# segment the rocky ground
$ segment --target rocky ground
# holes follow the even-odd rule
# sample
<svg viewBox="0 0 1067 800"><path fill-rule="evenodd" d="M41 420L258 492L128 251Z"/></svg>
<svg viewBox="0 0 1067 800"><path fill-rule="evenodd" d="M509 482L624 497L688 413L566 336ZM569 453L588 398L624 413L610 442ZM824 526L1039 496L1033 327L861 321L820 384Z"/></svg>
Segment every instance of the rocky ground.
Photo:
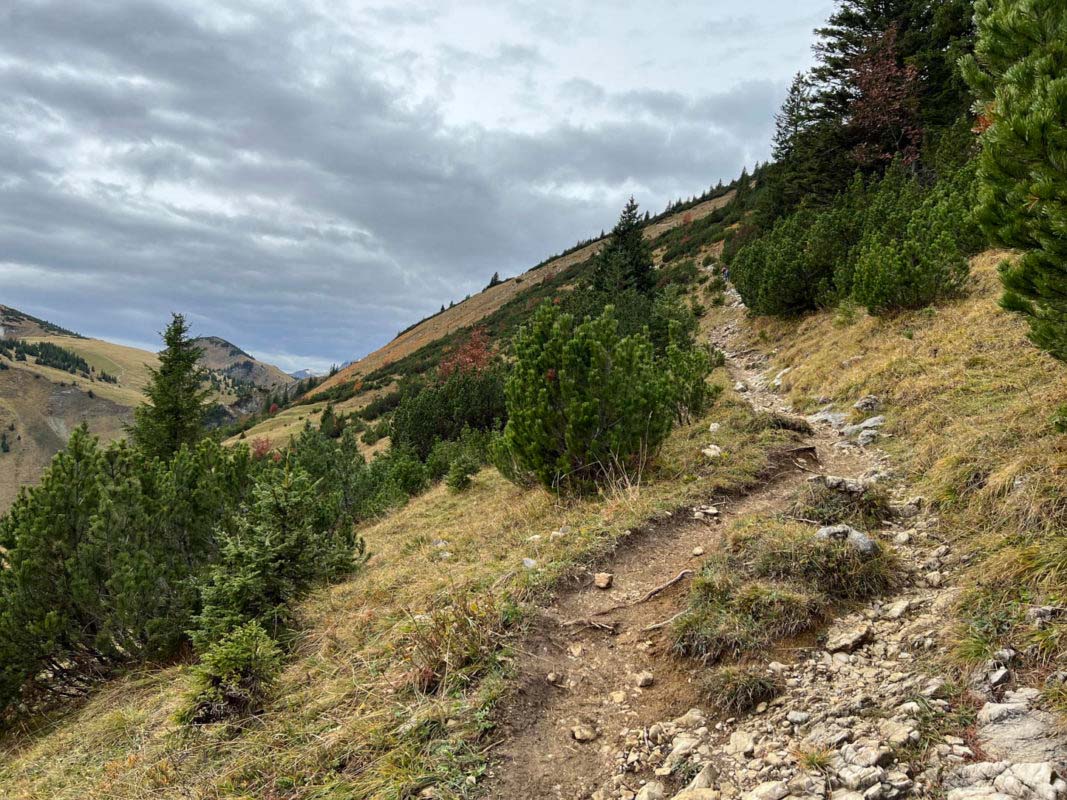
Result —
<svg viewBox="0 0 1067 800"><path fill-rule="evenodd" d="M816 535L843 537L861 549L892 548L903 572L893 593L841 614L815 642L776 654L765 668L785 690L746 716L725 719L692 688L695 667L677 664L645 624L683 608L685 592L666 592L653 604L626 604L616 613L602 613L606 596L620 580L638 600L644 586L658 586L665 577L715 543L704 526L678 526L665 541L649 540L580 590L562 598L554 612L562 617L595 614L604 628L558 629L546 634L529 654L531 684L539 676L542 686L513 718L490 789L493 798L550 797L601 800L774 800L832 797L836 800L894 800L906 797L945 797L949 800L1067 799L1067 737L1052 714L1041 709L1038 690L1015 685L1016 653L1004 650L962 686L939 675L939 657L947 646L944 623L958 592L955 584L966 558L941 537L937 515L893 479L891 463L876 449L882 418L878 397L855 400L862 421L848 426L846 409L827 407L810 418L822 474L795 473L755 494L730 512L785 510L786 498L805 480L816 480L840 492L861 492L877 482L892 494L892 518L874 531L829 526ZM765 380L766 361L757 353L731 352L735 331L728 326L716 333L741 391L756 408L789 411L777 391L786 373ZM698 508L693 515L699 523L710 511Z"/></svg>

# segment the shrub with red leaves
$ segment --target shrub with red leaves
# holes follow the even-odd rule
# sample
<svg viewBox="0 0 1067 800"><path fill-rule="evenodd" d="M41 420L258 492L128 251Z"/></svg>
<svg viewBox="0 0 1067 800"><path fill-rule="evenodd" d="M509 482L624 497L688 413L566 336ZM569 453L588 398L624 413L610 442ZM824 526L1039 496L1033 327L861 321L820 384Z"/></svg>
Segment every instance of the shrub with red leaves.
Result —
<svg viewBox="0 0 1067 800"><path fill-rule="evenodd" d="M251 443L250 448L253 459L259 460L265 457L271 451L271 444L269 439L265 437L261 437L254 439Z"/></svg>
<svg viewBox="0 0 1067 800"><path fill-rule="evenodd" d="M489 343L488 332L482 327L474 329L466 341L442 360L438 367L438 378L445 379L456 372L474 372L483 370L492 360L493 352Z"/></svg>

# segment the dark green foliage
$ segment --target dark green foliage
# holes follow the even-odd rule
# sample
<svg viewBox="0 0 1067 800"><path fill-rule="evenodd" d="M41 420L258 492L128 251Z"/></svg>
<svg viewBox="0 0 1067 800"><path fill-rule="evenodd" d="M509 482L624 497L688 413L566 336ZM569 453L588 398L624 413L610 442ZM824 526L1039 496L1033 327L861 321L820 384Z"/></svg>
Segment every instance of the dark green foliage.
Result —
<svg viewBox="0 0 1067 800"><path fill-rule="evenodd" d="M402 393L399 389L380 396L373 399L357 413L363 419L369 422L377 419L383 415L393 411L399 406L402 398Z"/></svg>
<svg viewBox="0 0 1067 800"><path fill-rule="evenodd" d="M91 371L91 367L83 358L72 351L54 344L47 342L30 343L22 340L8 338L0 340L0 354L21 361L27 360L27 356L33 356L37 364L62 370L76 375L81 374L89 378Z"/></svg>
<svg viewBox="0 0 1067 800"><path fill-rule="evenodd" d="M866 306L872 312L919 307L961 293L969 272L967 256L973 249L976 238L971 218L974 191L973 170L967 169L936 185L910 214L902 236L894 239L885 226L880 226L866 234L857 249L852 294L856 301Z"/></svg>
<svg viewBox="0 0 1067 800"><path fill-rule="evenodd" d="M451 491L458 493L466 490L472 484L472 476L477 473L480 467L479 463L465 454L460 454L450 465L446 480L446 484Z"/></svg>
<svg viewBox="0 0 1067 800"><path fill-rule="evenodd" d="M486 431L501 427L507 415L504 394L504 370L500 364L492 364L481 369L457 369L444 379L440 378L419 390L406 393L393 414L391 427L392 447L410 447L421 460L428 457L436 441L457 439L465 428Z"/></svg>
<svg viewBox="0 0 1067 800"><path fill-rule="evenodd" d="M363 543L341 519L331 526L317 508L319 501L315 484L303 469L288 464L264 473L254 488L247 512L237 517L223 538L219 559L209 572L201 592L203 607L194 620L193 642L201 652L245 623L257 621L276 637L289 623L289 603L307 591L314 583L350 572L358 566L364 550Z"/></svg>
<svg viewBox="0 0 1067 800"><path fill-rule="evenodd" d="M177 721L183 724L206 724L259 713L269 698L282 668L282 655L275 642L258 622L250 622L236 628L205 651L194 671L193 683L182 707L177 714Z"/></svg>
<svg viewBox="0 0 1067 800"><path fill-rule="evenodd" d="M661 365L656 364L651 343L644 333L621 337L610 306L601 316L577 325L573 317L546 303L536 313L530 325L521 329L513 344L515 362L505 387L509 420L504 433L504 446L522 468L535 474L544 485L554 488L586 488L606 478L634 472L655 452L671 428L674 411L672 387Z"/></svg>
<svg viewBox="0 0 1067 800"><path fill-rule="evenodd" d="M189 330L182 314L174 314L163 336L165 348L160 354L160 367L150 369L151 380L145 391L149 401L136 409L134 422L129 431L137 446L148 455L166 459L171 457L184 445L192 445L203 436L207 391L201 388L205 372L197 365L202 352L189 337Z"/></svg>
<svg viewBox="0 0 1067 800"><path fill-rule="evenodd" d="M148 458L122 443L102 449L83 426L74 432L66 449L57 455L38 486L23 492L0 524L0 546L4 551L0 580L0 706L8 703L29 680L38 688L61 694L83 691L95 676L129 660L170 655L178 646L198 601L192 580L215 555L215 530L231 521L251 485L251 463L245 450L227 451L206 440L194 450L184 446L169 463Z"/></svg>
<svg viewBox="0 0 1067 800"><path fill-rule="evenodd" d="M597 291L615 291L621 289L632 289L643 294L649 293L655 284L651 248L645 240L636 201L631 197L624 208L606 244L595 257L592 268L591 284Z"/></svg>
<svg viewBox="0 0 1067 800"><path fill-rule="evenodd" d="M1067 140L1067 7L1059 0L978 0L975 4L978 33L974 56L965 62L965 71L979 101L981 135L979 220L993 243L1023 251L1018 261L1003 265L1004 307L1027 317L1032 341L1058 358L1067 360L1067 167L1063 161Z"/></svg>
<svg viewBox="0 0 1067 800"><path fill-rule="evenodd" d="M118 384L118 378L115 376L110 374L105 371L101 371L96 374L96 378L101 381L107 383L114 384Z"/></svg>
<svg viewBox="0 0 1067 800"><path fill-rule="evenodd" d="M962 167L928 189L898 162L882 178L867 182L858 174L848 188L827 207L817 210L806 206L777 223L771 231L743 248L732 263L731 278L748 307L756 313L787 316L853 298L874 312L919 307L960 292L968 274L967 256L981 247L982 240L968 213L974 190L974 169Z"/></svg>
<svg viewBox="0 0 1067 800"><path fill-rule="evenodd" d="M11 451L11 446L6 431L1 433L0 434L0 453L7 453Z"/></svg>

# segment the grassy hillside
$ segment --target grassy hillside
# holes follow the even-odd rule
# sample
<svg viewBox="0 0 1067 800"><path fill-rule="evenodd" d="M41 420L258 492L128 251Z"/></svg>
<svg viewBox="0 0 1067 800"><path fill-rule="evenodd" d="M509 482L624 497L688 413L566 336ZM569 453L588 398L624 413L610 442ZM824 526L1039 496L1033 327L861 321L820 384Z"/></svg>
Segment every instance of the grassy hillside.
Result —
<svg viewBox="0 0 1067 800"><path fill-rule="evenodd" d="M341 370L318 387L317 394L358 378L370 375L451 334L479 323L534 287L550 284L555 279L589 260L604 245L604 240L598 240L488 289L422 322L401 334L388 344ZM645 238L654 241L671 230L704 218L727 205L735 195L731 190L719 197L703 202L683 211L667 215L646 226L644 232ZM662 247L658 255L662 258Z"/></svg>
<svg viewBox="0 0 1067 800"><path fill-rule="evenodd" d="M190 677L188 665L145 671L114 682L79 708L6 737L0 781L10 798L150 797L413 797L432 785L437 797L475 797L491 741L486 740L495 704L507 694L516 653L508 650L530 609L552 586L612 547L626 547L627 531L685 505L758 482L776 449L790 446L793 435L769 425L728 389L707 418L674 431L656 467L637 485L619 486L587 500L563 502L540 489L514 487L489 468L477 475L472 491L459 497L439 486L383 520L362 527L373 558L358 578L317 592L298 610L303 635L275 702L263 717L243 728L220 727L184 732L171 718ZM731 327L748 350L772 356L770 376L789 366L781 389L798 408L813 410L828 403L845 410L861 394L879 394L889 421L883 443L895 467L941 511L943 540L969 554L971 584L954 613L956 648L947 669L965 670L1000 645L1036 646L1024 614L1026 606L1065 597L1067 573L1062 564L1066 450L1049 420L1067 397L1064 367L1028 345L1023 322L997 308L996 252L975 258L969 294L958 301L914 313L879 318L845 309L788 321L750 318L739 308L715 307L701 321L706 335ZM1045 658L1020 677L1037 681L1044 666L1065 658L1061 643L1041 641ZM426 694L414 689L428 671L446 682L446 691ZM713 439L730 457L712 464L700 452ZM726 386L733 381L722 369L713 378ZM709 419L723 426L710 437Z"/></svg>
<svg viewBox="0 0 1067 800"><path fill-rule="evenodd" d="M159 364L156 353L84 336L6 306L0 306L0 326L4 331L3 337L54 345L77 355L92 368L90 374L75 374L28 359L21 361L0 355L0 360L7 369L0 370L0 428L8 431L12 451L0 455L0 513L7 509L21 486L35 482L75 428L84 423L105 442L120 437L132 417L132 410L144 400L143 391L150 381L150 370ZM245 383L268 389L291 384L292 379L275 366L258 361L224 340L205 336L204 366L212 372L217 388L211 399L227 406L238 401ZM106 372L115 382L101 378Z"/></svg>
<svg viewBox="0 0 1067 800"><path fill-rule="evenodd" d="M476 326L484 327L493 341L508 337L537 304L572 289L595 253L604 245L600 239L511 278L411 327L385 346L330 376L298 404L284 409L247 429L241 439L266 439L274 446L283 445L309 421L316 424L329 399L339 413L353 413L395 388L396 381L405 376L421 374L435 367ZM655 219L645 226L644 235L653 245L656 266L687 259L699 262L721 255L723 235L729 224L720 218L737 194L731 189L720 196ZM367 448L368 453L377 451L382 445ZM240 440L236 435L228 443Z"/></svg>

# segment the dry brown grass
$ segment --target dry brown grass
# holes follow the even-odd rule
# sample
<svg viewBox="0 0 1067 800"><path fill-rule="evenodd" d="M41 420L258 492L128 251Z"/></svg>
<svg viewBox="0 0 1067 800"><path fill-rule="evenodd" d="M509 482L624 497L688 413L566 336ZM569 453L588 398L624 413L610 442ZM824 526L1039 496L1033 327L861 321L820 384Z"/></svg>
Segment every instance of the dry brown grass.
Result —
<svg viewBox="0 0 1067 800"><path fill-rule="evenodd" d="M216 726L186 734L170 718L190 678L188 667L178 666L116 681L81 708L37 732L8 737L0 764L0 788L10 798L287 797L402 798L433 782L444 797L465 797L478 791L465 780L482 770L485 722L504 685L509 662L501 631L515 630L520 608L648 519L712 495L749 486L768 465L768 451L791 438L790 433L770 428L755 431L748 407L727 390L707 419L675 431L639 485L619 486L598 497L562 502L548 492L508 484L494 469L483 470L462 496L439 486L363 531L373 558L355 579L318 591L299 607L304 635L281 680L278 700L258 723L238 731ZM721 463L710 464L699 451L710 442L709 419L723 423L714 437L727 453ZM555 539L549 535L566 524L572 531ZM522 566L526 557L536 560L535 570Z"/></svg>
<svg viewBox="0 0 1067 800"><path fill-rule="evenodd" d="M1062 604L1067 597L1067 441L1050 423L1057 408L1067 402L1067 367L1028 343L1025 322L997 306L1000 289L995 267L1007 254L990 251L972 260L972 285L967 297L933 308L880 319L852 309L823 313L792 321L753 319L746 326L751 346L774 352L775 369L793 366L784 383L796 407L814 410L825 397L844 409L865 394L877 394L886 401L887 437L878 442L905 467L917 489L940 508L943 536L978 556L968 578L968 589L959 608L955 661L962 669L987 657L992 650L1009 643L1024 652L1031 668L1040 669L1067 661L1067 620L1038 631L1024 619L1028 604ZM713 314L729 315L731 308Z"/></svg>

